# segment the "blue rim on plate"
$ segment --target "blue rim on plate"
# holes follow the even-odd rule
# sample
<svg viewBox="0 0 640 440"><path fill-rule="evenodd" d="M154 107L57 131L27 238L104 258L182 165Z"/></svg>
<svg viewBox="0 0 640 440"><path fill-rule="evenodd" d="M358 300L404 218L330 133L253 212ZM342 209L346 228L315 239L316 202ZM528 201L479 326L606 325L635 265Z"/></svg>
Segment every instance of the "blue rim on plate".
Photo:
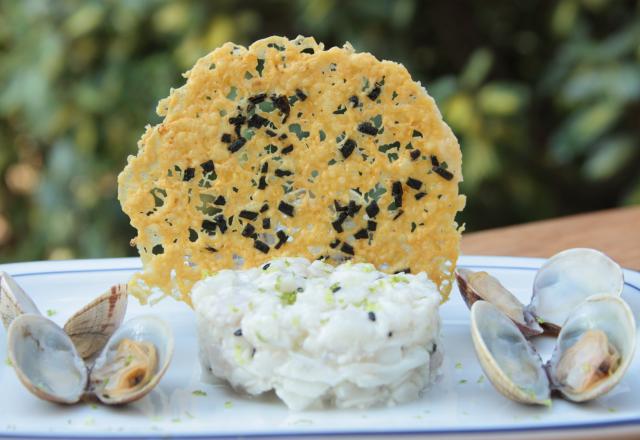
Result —
<svg viewBox="0 0 640 440"><path fill-rule="evenodd" d="M62 439L66 438L81 439L146 439L171 437L181 439L202 439L211 438L216 439L239 438L288 438L325 436L330 437L387 436L415 436L462 435L536 433L534 432L546 433L554 431L574 431L635 426L640 427L640 417L630 417L609 421L583 422L570 424L522 425L514 427L464 428L459 429L381 430L370 431L364 430L289 431L271 432L238 432L231 434L221 434L209 433L195 434L181 433L174 436L170 432L128 435L96 434L89 435L69 433L61 434L49 434L0 432L0 439L6 438L15 439ZM52 270L48 271L11 273L13 278L67 274L111 272L132 272L142 270L140 265L133 267L102 268L88 269L64 270ZM537 271L544 259L520 257L492 257L485 258L496 259L507 258L525 263L535 263L539 266L515 266L484 264L459 264L458 267L470 268ZM640 295L640 284L635 284L625 280L624 285ZM83 259L64 262L68 264L82 264ZM640 272L630 269L623 269L627 272L640 276Z"/></svg>

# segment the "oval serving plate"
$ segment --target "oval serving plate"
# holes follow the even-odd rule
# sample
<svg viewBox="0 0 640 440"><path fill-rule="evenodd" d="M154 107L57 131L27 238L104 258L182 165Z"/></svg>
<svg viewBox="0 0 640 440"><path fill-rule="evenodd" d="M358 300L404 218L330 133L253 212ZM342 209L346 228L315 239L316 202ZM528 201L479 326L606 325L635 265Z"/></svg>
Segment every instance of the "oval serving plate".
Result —
<svg viewBox="0 0 640 440"><path fill-rule="evenodd" d="M126 319L145 313L153 313L165 318L172 324L176 337L176 350L173 362L159 386L148 397L125 407L113 408L87 403L65 408L38 400L22 387L6 359L6 334L0 327L0 390L0 438L137 437L144 438L170 435L175 438L318 436L347 437L374 435L379 436L470 438L500 437L511 438L615 438L637 438L640 434L640 406L637 397L640 392L640 362L637 355L621 384L610 393L588 404L574 404L555 399L551 409L519 405L499 395L484 376L475 357L469 332L469 313L455 288L450 301L441 307L443 341L445 356L441 377L417 402L390 408L291 412L273 396L252 398L236 393L223 383L212 385L201 382L193 312L186 305L167 299L152 307L139 305L136 301L130 301ZM124 282L140 267L139 259L133 258L9 264L0 267L11 274L32 296L41 310L58 323L63 323L74 310L111 285ZM528 301L535 271L545 260L524 258L464 256L459 261L461 267L487 271L496 276L524 302ZM625 269L625 284L623 295L637 318L640 314L640 273ZM552 348L553 340L542 338L536 343L543 356Z"/></svg>

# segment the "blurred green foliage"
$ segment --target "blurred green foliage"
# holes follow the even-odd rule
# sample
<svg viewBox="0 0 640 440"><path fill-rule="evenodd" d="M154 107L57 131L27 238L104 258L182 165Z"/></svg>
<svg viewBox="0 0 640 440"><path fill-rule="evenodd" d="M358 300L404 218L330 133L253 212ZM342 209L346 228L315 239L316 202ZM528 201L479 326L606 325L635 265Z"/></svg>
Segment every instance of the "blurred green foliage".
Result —
<svg viewBox="0 0 640 440"><path fill-rule="evenodd" d="M134 255L127 242L134 234L116 199L116 177L147 124L156 124L155 103L184 81L180 75L201 56L228 40L243 44L270 35L310 35L330 46L349 41L359 50L404 63L436 99L446 119L460 139L464 154L464 191L468 196L468 207L460 217L470 230L640 202L640 3L635 1L563 0L555 2L462 0L458 1L380 0L257 1L63 0L0 0L0 260Z"/></svg>

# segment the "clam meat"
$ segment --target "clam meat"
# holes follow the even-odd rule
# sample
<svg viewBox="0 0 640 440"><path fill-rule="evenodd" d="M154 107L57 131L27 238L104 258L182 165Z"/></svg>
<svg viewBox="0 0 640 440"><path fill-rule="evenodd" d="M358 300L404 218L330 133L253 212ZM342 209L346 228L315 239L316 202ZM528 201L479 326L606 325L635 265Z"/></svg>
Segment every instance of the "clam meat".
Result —
<svg viewBox="0 0 640 440"><path fill-rule="evenodd" d="M609 341L606 334L600 330L588 330L580 336L575 344L568 349L559 360L556 370L556 376L559 383L565 386L574 393L583 393L609 377L618 369L621 359L619 351Z"/></svg>
<svg viewBox="0 0 640 440"><path fill-rule="evenodd" d="M621 298L608 295L596 295L588 298L574 309L563 326L558 338L555 350L547 366L554 387L570 400L579 402L593 399L607 392L620 382L633 358L635 350L636 330L634 317L628 305Z"/></svg>
<svg viewBox="0 0 640 440"><path fill-rule="evenodd" d="M543 333L543 329L538 323L534 315L508 290L494 277L484 271L476 272L462 268L458 268L455 273L460 292L467 306L470 307L478 300L484 300L494 305L512 320L527 337L539 335Z"/></svg>
<svg viewBox="0 0 640 440"><path fill-rule="evenodd" d="M92 380L103 384L100 391L105 398L120 399L124 396L143 388L150 382L157 367L157 351L154 345L148 342L138 342L128 339L124 339L117 345L115 356L112 362L103 369L94 371L92 375Z"/></svg>
<svg viewBox="0 0 640 440"><path fill-rule="evenodd" d="M104 403L111 404L123 404L139 399L152 390L157 384L168 368L174 349L174 340L170 327L163 321L151 316L141 316L128 321L116 331L96 360L90 378L92 392Z"/></svg>

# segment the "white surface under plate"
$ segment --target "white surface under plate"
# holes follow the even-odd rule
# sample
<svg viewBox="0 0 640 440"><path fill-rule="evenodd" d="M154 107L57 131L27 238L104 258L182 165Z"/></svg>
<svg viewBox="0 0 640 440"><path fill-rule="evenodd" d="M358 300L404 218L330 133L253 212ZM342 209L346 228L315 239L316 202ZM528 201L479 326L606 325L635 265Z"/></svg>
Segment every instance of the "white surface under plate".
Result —
<svg viewBox="0 0 640 440"><path fill-rule="evenodd" d="M130 301L127 319L142 313L154 313L167 319L173 327L176 337L176 352L170 369L158 387L144 399L122 408L86 404L60 406L36 399L21 385L6 359L6 335L0 326L0 438L141 437L207 438L212 437L328 436L351 438L365 436L475 438L640 438L640 362L637 355L621 384L607 395L586 404L573 404L555 398L551 408L524 406L510 401L498 394L484 376L475 357L469 333L469 314L455 288L450 299L441 309L445 360L440 378L419 401L395 407L364 410L335 410L304 412L291 412L272 395L261 398L252 398L236 393L223 383L213 386L201 382L193 312L186 305L167 299L153 307L141 306L134 300ZM11 264L0 267L11 274L33 296L41 311L49 311L54 321L62 324L71 313L113 284L126 282L140 264L138 258ZM503 257L469 257L461 257L460 265L475 270L486 270L496 276L522 300L527 303L535 271L544 260ZM640 310L640 273L625 270L624 299L629 303L637 320ZM537 343L544 357L554 341L547 339Z"/></svg>

